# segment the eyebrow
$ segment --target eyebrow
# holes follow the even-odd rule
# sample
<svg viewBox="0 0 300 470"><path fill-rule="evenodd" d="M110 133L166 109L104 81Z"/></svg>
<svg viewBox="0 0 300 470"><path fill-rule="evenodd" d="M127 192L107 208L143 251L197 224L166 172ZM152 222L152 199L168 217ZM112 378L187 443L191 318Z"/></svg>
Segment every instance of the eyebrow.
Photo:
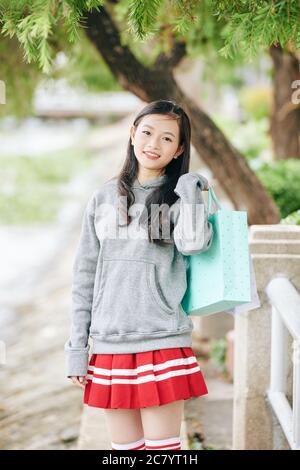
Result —
<svg viewBox="0 0 300 470"><path fill-rule="evenodd" d="M169 134L173 136L175 139L175 135L173 133L166 131L162 133L167 134ZM152 129L154 129L154 127L150 125L144 124L143 127L148 127Z"/></svg>

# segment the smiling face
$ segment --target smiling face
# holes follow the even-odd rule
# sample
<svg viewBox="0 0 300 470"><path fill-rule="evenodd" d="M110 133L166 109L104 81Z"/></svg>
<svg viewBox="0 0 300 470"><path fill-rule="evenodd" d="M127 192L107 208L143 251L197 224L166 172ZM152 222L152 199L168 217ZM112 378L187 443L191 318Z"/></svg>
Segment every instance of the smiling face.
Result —
<svg viewBox="0 0 300 470"><path fill-rule="evenodd" d="M183 145L179 146L180 129L177 120L167 115L155 114L151 114L143 117L136 129L132 126L131 131L131 140L134 147L134 152L139 164L139 172L149 177L153 176L157 176L164 173L164 169L170 162L173 158L177 158L183 153Z"/></svg>

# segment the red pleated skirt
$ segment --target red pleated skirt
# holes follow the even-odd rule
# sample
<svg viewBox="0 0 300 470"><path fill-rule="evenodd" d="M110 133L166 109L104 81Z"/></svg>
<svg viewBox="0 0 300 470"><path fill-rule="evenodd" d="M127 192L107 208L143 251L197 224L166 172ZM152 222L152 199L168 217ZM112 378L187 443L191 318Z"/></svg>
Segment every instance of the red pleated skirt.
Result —
<svg viewBox="0 0 300 470"><path fill-rule="evenodd" d="M143 352L124 354L92 354L89 363L87 378L88 382L85 386L83 402L89 406L101 408L141 408L153 406L160 406L178 400L183 400L207 394L208 390L203 376L192 348L188 347L180 347Z"/></svg>

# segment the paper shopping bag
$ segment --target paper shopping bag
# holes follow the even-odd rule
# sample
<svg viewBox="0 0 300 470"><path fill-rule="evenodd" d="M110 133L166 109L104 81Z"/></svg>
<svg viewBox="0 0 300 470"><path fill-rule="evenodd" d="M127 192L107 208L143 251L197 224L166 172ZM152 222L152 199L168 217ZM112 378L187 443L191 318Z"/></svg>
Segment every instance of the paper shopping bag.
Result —
<svg viewBox="0 0 300 470"><path fill-rule="evenodd" d="M248 239L247 211L230 210L222 208L211 186L208 191L208 219L213 225L213 238L211 246L207 251L188 256L189 260L187 271L187 288L181 303L183 309L187 315L202 316L232 309L237 306L251 301L250 270L250 258ZM219 209L211 214L211 203L212 197Z"/></svg>
<svg viewBox="0 0 300 470"><path fill-rule="evenodd" d="M258 293L257 289L255 273L253 263L253 261L250 254L249 256L250 268L250 274L251 294L251 298L250 302L245 303L238 305L231 309L224 311L224 313L228 313L234 315L243 313L261 307L261 302Z"/></svg>

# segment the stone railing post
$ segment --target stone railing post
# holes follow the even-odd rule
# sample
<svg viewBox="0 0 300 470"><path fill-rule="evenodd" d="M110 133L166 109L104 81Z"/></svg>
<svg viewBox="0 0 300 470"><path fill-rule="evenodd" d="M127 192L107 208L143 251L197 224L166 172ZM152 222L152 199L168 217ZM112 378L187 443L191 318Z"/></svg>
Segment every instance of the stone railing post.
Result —
<svg viewBox="0 0 300 470"><path fill-rule="evenodd" d="M271 314L271 306L265 290L268 283L276 275L284 275L289 278L296 288L300 291L300 271L299 267L300 255L300 227L295 226L278 224L279 225L255 225L250 227L250 238L249 242L255 271L258 291L261 302L260 308L235 316L234 379L233 439L233 450L254 450L289 449L288 443L267 399L267 391L270 385Z"/></svg>

